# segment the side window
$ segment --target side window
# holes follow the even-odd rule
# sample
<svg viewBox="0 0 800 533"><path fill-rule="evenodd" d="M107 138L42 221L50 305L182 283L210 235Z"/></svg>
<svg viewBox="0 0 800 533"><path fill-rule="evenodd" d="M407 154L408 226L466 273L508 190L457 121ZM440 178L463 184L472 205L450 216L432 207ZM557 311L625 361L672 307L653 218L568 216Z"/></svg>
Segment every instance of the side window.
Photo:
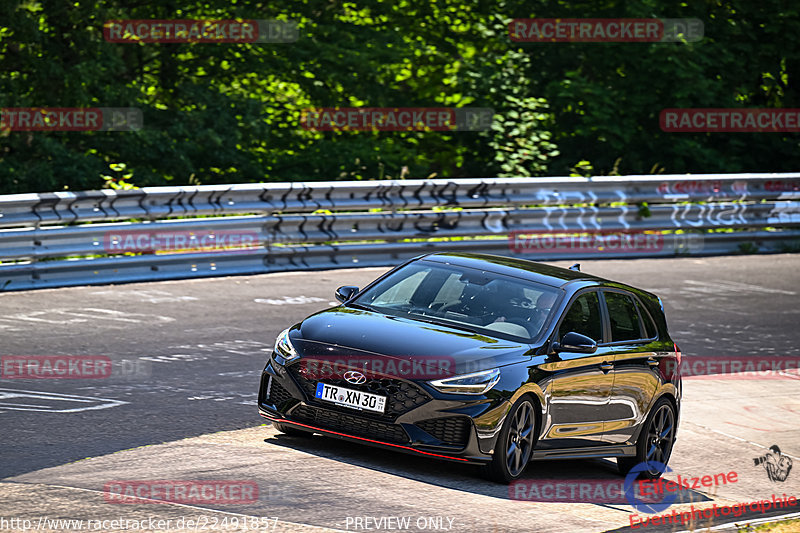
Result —
<svg viewBox="0 0 800 533"><path fill-rule="evenodd" d="M600 311L599 300L597 292L588 292L580 296L572 303L563 320L559 328L559 339L569 332L575 332L591 338L600 344L603 340L602 329L602 321Z"/></svg>
<svg viewBox="0 0 800 533"><path fill-rule="evenodd" d="M608 309L611 331L611 342L616 342L634 340L642 338L639 315L634 302L630 296L621 293L604 291L604 295Z"/></svg>
<svg viewBox="0 0 800 533"><path fill-rule="evenodd" d="M640 314L642 318L644 326L646 338L651 339L657 337L657 329L645 307L641 303L637 301L637 307L639 308Z"/></svg>

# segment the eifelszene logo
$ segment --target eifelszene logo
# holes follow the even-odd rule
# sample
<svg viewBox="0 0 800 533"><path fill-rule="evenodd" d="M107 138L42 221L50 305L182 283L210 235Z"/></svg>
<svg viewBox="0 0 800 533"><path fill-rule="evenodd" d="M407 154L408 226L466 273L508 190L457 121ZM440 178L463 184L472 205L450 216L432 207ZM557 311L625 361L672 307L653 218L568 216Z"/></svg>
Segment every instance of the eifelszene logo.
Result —
<svg viewBox="0 0 800 533"><path fill-rule="evenodd" d="M765 455L754 458L754 465L758 466L762 465L765 469L771 482L779 481L784 482L787 478L791 470L793 463L791 458L782 454L778 446L774 444Z"/></svg>
<svg viewBox="0 0 800 533"><path fill-rule="evenodd" d="M641 497L642 494L637 495L634 489L637 483L635 483L641 472L649 470L651 466L655 466L661 474L673 471L666 465L657 461L641 462L633 467L626 476L624 486L625 495L629 503L638 511L654 514L666 509L677 499L677 492L663 491L664 496L662 500L658 502L649 501ZM639 482L640 487L643 482L643 480Z"/></svg>

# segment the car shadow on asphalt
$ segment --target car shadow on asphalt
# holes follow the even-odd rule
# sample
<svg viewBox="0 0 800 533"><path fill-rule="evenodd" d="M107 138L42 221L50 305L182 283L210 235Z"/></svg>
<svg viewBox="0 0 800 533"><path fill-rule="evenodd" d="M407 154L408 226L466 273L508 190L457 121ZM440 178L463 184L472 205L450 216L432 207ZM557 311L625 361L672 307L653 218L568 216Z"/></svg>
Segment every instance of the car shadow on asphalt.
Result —
<svg viewBox="0 0 800 533"><path fill-rule="evenodd" d="M626 479L619 474L615 461L603 459L546 460L530 462L520 480L511 485L504 485L487 480L482 475L480 466L466 465L357 444L334 438L315 435L311 438L289 436L280 433L263 440L269 445L283 447L324 458L429 484L491 497L510 500L585 503L604 505L629 506L627 499L619 491ZM689 489L682 489L674 493L668 493L667 497L675 496L672 504L712 501L706 494ZM562 490L561 494L550 497L544 492L532 491L532 487L545 487L552 487L549 491ZM617 497L609 498L607 494L609 486L615 486ZM577 486L572 496L567 496L568 500L562 499L564 493L569 494L572 486ZM657 496L647 502L661 501L662 496ZM580 493L579 483L584 483L584 493ZM517 488L518 484L524 485L524 489Z"/></svg>

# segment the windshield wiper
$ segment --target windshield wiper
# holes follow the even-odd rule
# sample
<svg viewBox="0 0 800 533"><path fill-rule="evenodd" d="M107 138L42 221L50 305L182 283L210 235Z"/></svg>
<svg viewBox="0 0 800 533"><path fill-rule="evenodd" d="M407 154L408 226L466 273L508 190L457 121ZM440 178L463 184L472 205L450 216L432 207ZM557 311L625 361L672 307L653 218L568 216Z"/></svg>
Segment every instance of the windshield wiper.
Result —
<svg viewBox="0 0 800 533"><path fill-rule="evenodd" d="M444 319L438 319L429 315L422 315L409 313L409 315L415 319L428 323L459 330L479 335L483 335L480 332L473 328L457 323L452 323Z"/></svg>
<svg viewBox="0 0 800 533"><path fill-rule="evenodd" d="M353 302L351 302L347 304L348 307L352 307L358 309L364 310L371 311L375 312L376 310L372 307L366 304L359 303Z"/></svg>

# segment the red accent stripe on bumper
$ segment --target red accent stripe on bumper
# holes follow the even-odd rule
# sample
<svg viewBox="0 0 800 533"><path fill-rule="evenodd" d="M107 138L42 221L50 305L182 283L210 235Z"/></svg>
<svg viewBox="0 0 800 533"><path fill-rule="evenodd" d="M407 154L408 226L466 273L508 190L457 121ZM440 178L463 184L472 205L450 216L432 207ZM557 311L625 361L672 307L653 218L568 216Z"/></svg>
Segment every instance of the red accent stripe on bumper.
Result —
<svg viewBox="0 0 800 533"><path fill-rule="evenodd" d="M469 460L464 458L444 455L420 450L410 447L366 438L342 433L297 422L285 419L267 416L263 412L259 415L272 421L300 426L317 431L336 435L391 447L399 448L428 456L438 457L458 461L469 462Z"/></svg>

